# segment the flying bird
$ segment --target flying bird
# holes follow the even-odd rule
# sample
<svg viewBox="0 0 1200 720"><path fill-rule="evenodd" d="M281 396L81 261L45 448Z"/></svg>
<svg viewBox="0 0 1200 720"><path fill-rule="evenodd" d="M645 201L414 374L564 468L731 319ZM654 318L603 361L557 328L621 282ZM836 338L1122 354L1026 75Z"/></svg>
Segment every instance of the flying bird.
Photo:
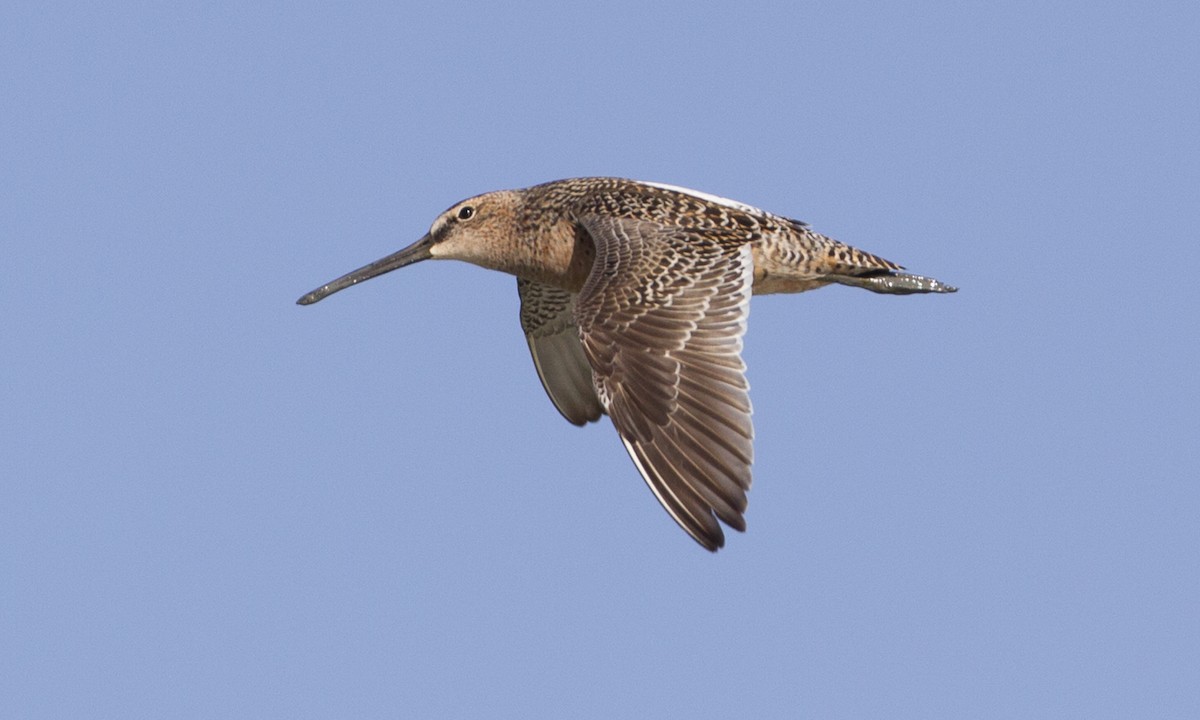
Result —
<svg viewBox="0 0 1200 720"><path fill-rule="evenodd" d="M712 552L725 545L721 523L742 532L751 478L753 427L742 350L751 294L803 292L835 283L887 294L950 293L957 289L931 278L906 273L901 266L812 231L807 224L728 199L676 186L614 178L595 177L560 180L522 189L489 192L458 202L436 218L427 234L408 247L343 276L299 298L305 306L365 280L428 259L457 259L517 276L521 322L537 373L551 401L567 421L582 426L608 414L638 471L670 516L698 543Z"/></svg>

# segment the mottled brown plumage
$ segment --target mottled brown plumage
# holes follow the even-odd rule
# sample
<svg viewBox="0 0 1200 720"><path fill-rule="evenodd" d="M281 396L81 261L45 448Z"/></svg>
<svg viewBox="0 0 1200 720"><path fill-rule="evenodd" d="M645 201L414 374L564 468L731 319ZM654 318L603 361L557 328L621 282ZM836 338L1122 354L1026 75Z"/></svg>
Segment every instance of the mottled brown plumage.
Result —
<svg viewBox="0 0 1200 720"><path fill-rule="evenodd" d="M553 404L568 421L582 426L607 412L642 476L670 515L700 544L713 551L725 543L720 522L742 531L751 477L753 428L742 351L751 294L800 292L836 283L892 294L955 292L937 280L904 273L898 265L814 232L805 224L743 204L681 188L614 178L580 178L476 196L452 206L435 220L428 234L412 246L325 285L298 300L305 305L358 282L424 259L457 259L516 275L521 303L520 319L537 372Z"/></svg>

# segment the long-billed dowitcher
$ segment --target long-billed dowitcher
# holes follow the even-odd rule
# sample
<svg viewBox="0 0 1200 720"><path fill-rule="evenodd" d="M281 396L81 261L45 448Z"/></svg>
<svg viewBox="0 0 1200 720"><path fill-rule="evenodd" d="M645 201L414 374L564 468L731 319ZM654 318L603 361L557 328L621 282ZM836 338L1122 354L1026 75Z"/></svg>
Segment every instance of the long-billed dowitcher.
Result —
<svg viewBox="0 0 1200 720"><path fill-rule="evenodd" d="M428 259L456 259L515 275L521 303L520 319L540 380L554 405L568 421L580 426L608 414L641 475L672 518L700 544L712 552L725 544L720 521L742 532L751 476L753 427L742 350L751 294L802 292L835 283L891 294L955 292L954 288L930 278L904 273L901 266L814 232L806 224L727 199L672 186L613 178L576 178L521 189L490 192L461 201L438 216L427 234L410 246L326 284L297 300L304 306L367 279Z"/></svg>

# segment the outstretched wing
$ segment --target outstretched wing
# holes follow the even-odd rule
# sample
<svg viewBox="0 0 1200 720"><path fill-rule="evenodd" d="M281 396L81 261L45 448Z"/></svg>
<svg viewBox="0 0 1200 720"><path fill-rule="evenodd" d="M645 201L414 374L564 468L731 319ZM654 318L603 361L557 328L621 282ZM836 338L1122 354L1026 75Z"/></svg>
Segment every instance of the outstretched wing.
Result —
<svg viewBox="0 0 1200 720"><path fill-rule="evenodd" d="M521 304L520 321L527 340L534 364L544 388L557 409L569 422L580 426L600 418L603 410L594 388L591 369L584 355L573 316L575 298L572 293L549 285L518 278L517 283Z"/></svg>
<svg viewBox="0 0 1200 720"><path fill-rule="evenodd" d="M752 438L751 408L741 352L752 290L753 259L744 235L694 231L647 221L591 215L578 219L595 242L597 260L576 302L575 317L599 396L642 476L671 516L699 543L713 552L725 543L719 520L740 531L745 529L746 492L751 484Z"/></svg>

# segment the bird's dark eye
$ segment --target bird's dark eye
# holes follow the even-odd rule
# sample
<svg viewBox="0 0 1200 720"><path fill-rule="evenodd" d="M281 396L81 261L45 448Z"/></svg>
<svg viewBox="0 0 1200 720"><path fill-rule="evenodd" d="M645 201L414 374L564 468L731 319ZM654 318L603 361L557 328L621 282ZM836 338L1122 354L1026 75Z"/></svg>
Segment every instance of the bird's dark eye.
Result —
<svg viewBox="0 0 1200 720"><path fill-rule="evenodd" d="M475 213L475 209L471 206L464 206L458 211L457 216L460 220L467 220L473 217Z"/></svg>

